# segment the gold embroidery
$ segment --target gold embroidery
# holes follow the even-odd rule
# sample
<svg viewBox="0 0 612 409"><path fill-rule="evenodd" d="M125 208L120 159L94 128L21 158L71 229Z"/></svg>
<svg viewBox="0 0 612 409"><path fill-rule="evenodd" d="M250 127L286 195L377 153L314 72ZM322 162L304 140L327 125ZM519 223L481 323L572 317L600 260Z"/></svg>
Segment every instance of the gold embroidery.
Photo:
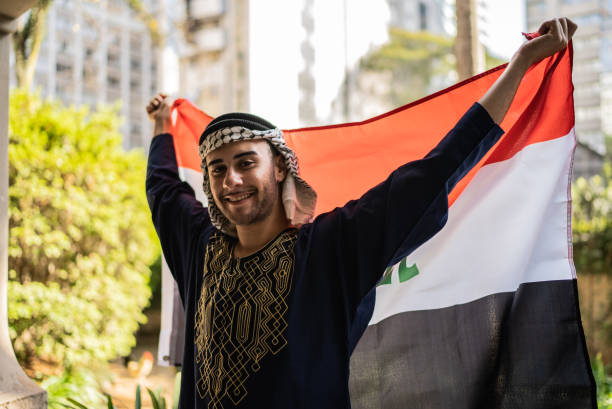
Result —
<svg viewBox="0 0 612 409"><path fill-rule="evenodd" d="M291 287L294 262L293 252L298 231L292 230L283 233L262 251L241 261L232 260L230 239L219 232L214 233L210 239L205 252L203 285L195 318L196 361L199 369L196 384L200 398L209 397L209 409L222 409L224 397L237 406L247 395L246 382L251 373L259 371L261 360L269 353L275 355L287 345L285 333L287 327L286 314L288 306L286 300Z"/></svg>

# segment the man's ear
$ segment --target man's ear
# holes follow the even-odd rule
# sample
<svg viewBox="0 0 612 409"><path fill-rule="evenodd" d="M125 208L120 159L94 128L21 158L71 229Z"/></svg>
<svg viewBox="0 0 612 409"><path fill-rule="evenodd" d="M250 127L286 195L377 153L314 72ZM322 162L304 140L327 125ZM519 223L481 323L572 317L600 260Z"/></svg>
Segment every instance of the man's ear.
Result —
<svg viewBox="0 0 612 409"><path fill-rule="evenodd" d="M285 163L284 158L281 154L278 154L274 155L274 168L275 178L278 183L283 182L286 176L287 172L286 164Z"/></svg>

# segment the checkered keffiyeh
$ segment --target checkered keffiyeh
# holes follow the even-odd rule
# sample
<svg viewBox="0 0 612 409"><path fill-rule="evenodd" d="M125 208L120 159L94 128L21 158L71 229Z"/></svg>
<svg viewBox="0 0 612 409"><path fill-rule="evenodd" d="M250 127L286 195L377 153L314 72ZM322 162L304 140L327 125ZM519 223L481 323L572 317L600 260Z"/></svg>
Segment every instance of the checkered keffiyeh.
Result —
<svg viewBox="0 0 612 409"><path fill-rule="evenodd" d="M299 175L299 168L297 158L292 149L287 146L283 137L282 131L261 118L248 114L235 113L226 114L214 119L207 127L200 139L199 146L199 153L202 160L201 164L203 175L203 188L208 200L208 209L213 225L226 234L236 237L236 227L225 217L217 206L212 195L205 158L209 153L228 143L252 140L266 140L283 156L287 169L287 174L281 188L283 204L288 221L295 226L310 222L313 218L317 197L315 192Z"/></svg>

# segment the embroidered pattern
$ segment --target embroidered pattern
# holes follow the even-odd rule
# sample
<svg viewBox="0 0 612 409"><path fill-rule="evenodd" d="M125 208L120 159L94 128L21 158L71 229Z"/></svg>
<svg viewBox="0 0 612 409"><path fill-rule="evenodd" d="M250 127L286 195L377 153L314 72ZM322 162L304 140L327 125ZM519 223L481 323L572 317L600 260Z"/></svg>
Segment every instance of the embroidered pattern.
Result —
<svg viewBox="0 0 612 409"><path fill-rule="evenodd" d="M281 234L263 250L242 260L232 259L232 240L218 231L210 239L205 252L203 285L195 318L196 361L199 371L196 382L198 393L202 399L209 398L208 409L221 409L226 399L237 405L247 396L247 381L251 373L259 371L261 360L271 353L275 355L287 345L285 334L287 326L286 314L288 307L286 298L290 290L294 264L294 247L297 237L297 230L289 230Z"/></svg>

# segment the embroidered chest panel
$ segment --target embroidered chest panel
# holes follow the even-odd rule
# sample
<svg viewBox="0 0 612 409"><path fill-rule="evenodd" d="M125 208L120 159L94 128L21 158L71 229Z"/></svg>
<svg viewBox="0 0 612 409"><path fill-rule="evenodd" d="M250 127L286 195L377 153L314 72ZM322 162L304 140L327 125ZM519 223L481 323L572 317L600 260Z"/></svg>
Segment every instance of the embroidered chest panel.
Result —
<svg viewBox="0 0 612 409"><path fill-rule="evenodd" d="M294 265L294 248L297 237L297 230L290 230L282 233L262 250L254 255L238 260L232 258L232 241L218 231L211 237L205 251L203 284L195 319L196 364L199 371L196 382L198 393L202 399L209 398L209 408L222 408L226 399L237 405L247 396L247 381L251 373L259 372L262 359L271 354L275 355L287 345L285 333L287 328L287 297L290 291Z"/></svg>

